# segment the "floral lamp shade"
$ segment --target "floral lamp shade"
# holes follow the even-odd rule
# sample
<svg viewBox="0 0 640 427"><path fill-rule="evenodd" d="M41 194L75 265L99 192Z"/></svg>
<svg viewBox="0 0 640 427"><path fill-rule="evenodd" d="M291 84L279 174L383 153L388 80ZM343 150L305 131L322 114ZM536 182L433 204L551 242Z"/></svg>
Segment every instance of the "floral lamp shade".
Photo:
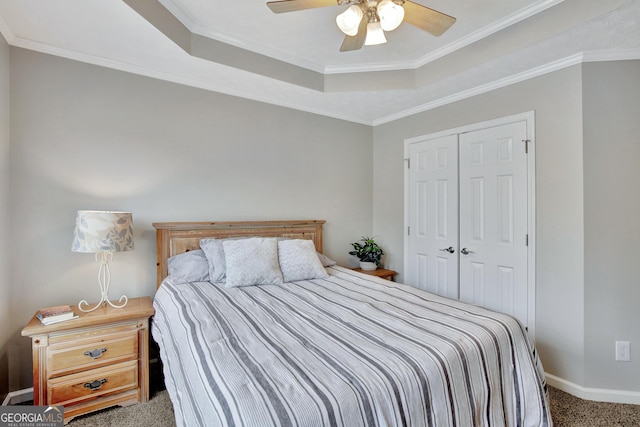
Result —
<svg viewBox="0 0 640 427"><path fill-rule="evenodd" d="M133 229L132 214L129 212L81 210L77 212L76 223L72 245L72 251L86 253L120 252L129 251L134 249Z"/></svg>

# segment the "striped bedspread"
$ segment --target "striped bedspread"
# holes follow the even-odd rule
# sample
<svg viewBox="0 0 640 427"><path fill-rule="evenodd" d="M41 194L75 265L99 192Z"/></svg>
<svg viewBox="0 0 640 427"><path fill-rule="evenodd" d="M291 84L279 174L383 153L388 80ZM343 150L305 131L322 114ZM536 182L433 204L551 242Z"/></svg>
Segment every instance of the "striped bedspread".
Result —
<svg viewBox="0 0 640 427"><path fill-rule="evenodd" d="M326 269L331 274L327 279L286 283L281 286L255 286L227 289L209 282L175 283L165 280L155 296L152 333L161 350L166 385L172 401L178 426L493 426L552 426L543 371L536 352L519 323L510 317L339 267Z"/></svg>

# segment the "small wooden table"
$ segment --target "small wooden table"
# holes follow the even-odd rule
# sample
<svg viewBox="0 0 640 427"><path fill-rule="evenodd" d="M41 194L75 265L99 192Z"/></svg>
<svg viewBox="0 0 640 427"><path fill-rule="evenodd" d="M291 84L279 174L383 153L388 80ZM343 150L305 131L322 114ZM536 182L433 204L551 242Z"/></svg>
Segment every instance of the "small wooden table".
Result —
<svg viewBox="0 0 640 427"><path fill-rule="evenodd" d="M375 269L377 270L363 270L360 268L355 268L352 270L367 274L375 276L391 281L393 281L394 277L397 273L396 271L380 268Z"/></svg>
<svg viewBox="0 0 640 427"><path fill-rule="evenodd" d="M64 405L64 424L76 416L115 405L124 406L149 400L149 378L148 335L149 319L154 313L150 297L130 299L124 308L117 309L107 305L89 313L84 313L72 307L78 318L45 326L34 316L21 332L32 339L33 359L34 405Z"/></svg>

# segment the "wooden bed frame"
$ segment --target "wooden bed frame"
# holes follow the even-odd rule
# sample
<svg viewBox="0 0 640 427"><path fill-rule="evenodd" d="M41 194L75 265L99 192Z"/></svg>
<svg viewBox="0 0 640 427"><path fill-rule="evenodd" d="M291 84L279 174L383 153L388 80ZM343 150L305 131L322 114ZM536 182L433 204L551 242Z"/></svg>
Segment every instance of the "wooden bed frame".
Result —
<svg viewBox="0 0 640 427"><path fill-rule="evenodd" d="M167 259L175 255L195 249L200 249L199 240L206 238L216 238L221 239L226 238L255 236L266 237L281 237L312 240L318 252L322 252L323 244L322 230L325 220L285 220L283 221L249 221L227 222L157 222L152 224L156 230L157 287L168 274Z"/></svg>

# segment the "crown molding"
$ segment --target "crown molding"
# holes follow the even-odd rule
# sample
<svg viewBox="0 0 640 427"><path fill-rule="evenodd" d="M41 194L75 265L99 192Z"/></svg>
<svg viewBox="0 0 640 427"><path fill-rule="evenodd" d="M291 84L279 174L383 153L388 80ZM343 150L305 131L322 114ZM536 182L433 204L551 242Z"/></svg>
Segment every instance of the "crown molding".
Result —
<svg viewBox="0 0 640 427"><path fill-rule="evenodd" d="M164 72L119 61L112 60L97 56L61 48L18 37L14 34L0 14L0 31L7 41L9 45L117 70L198 88L287 108L370 126L376 126L387 123L442 106L501 88L581 63L629 60L640 60L640 48L605 51L590 51L578 53L544 65L459 92L386 116L369 120L358 117L352 117L346 114L340 114L321 109L302 106L292 100L285 102L250 93L171 73Z"/></svg>
<svg viewBox="0 0 640 427"><path fill-rule="evenodd" d="M356 65L338 66L329 66L325 67L324 74L330 74L353 73L361 72L405 70L417 69L454 52L483 39L508 27L531 17L547 9L557 5L566 0L547 0L525 8L489 25L436 50L413 61L409 61L389 63L382 63L373 65L361 66Z"/></svg>
<svg viewBox="0 0 640 427"><path fill-rule="evenodd" d="M160 0L159 2L172 14L192 33L218 41L232 46L276 59L303 68L320 73L325 73L325 67L319 64L294 57L280 50L270 48L261 46L221 33L212 30L203 26L195 21L181 8L171 0Z"/></svg>
<svg viewBox="0 0 640 427"><path fill-rule="evenodd" d="M595 51L585 52L583 55L583 62L605 62L610 61L631 60L635 60L640 59L640 47L635 49L624 49L612 51Z"/></svg>
<svg viewBox="0 0 640 427"><path fill-rule="evenodd" d="M445 105L498 89L536 77L580 63L583 55L580 53L554 62L503 78L466 90L422 104L406 110L374 120L373 125L374 126L390 122Z"/></svg>
<svg viewBox="0 0 640 427"><path fill-rule="evenodd" d="M384 62L362 65L357 64L337 65L323 65L301 59L290 55L282 51L258 45L205 28L195 21L183 10L171 0L161 0L160 3L188 29L193 33L216 40L220 42L279 60L306 69L324 74L340 74L406 70L414 70L465 47L478 41L561 3L566 0L546 0L527 7L428 54L414 60Z"/></svg>
<svg viewBox="0 0 640 427"><path fill-rule="evenodd" d="M132 9L158 29L162 33L192 56L306 88L322 92L344 92L368 90L375 87L384 90L415 89L425 84L425 69L440 60L451 63L457 61L467 67L479 66L480 58L476 55L468 55L475 44L496 42L487 55L495 57L500 49L512 50L526 46L534 41L552 36L557 31L566 31L565 24L570 27L608 11L624 0L604 0L590 7L584 7L579 0L540 0L531 6L522 9L428 56L428 63L409 61L382 62L357 65L321 66L309 63L302 59L291 60L290 54L284 55L281 51L264 49L231 36L219 34L201 26L196 17L191 17L172 0L163 0L164 4L157 0L124 0ZM563 7L557 11L565 13L580 5L579 13L575 13L572 20L562 19L562 25L545 10ZM524 23L523 37L516 37L508 34L517 23ZM502 32L506 32L505 39L498 42L495 37ZM450 71L454 74L461 70L455 68Z"/></svg>
<svg viewBox="0 0 640 427"><path fill-rule="evenodd" d="M452 53L500 31L508 27L531 17L547 9L557 5L566 0L547 0L535 4L520 10L490 25L476 31L462 38L451 44L432 52L418 60L416 64L416 68L427 64L435 60Z"/></svg>
<svg viewBox="0 0 640 427"><path fill-rule="evenodd" d="M21 48L94 65L174 83L241 98L314 114L365 125L371 125L370 121L356 117L330 112L324 109L311 108L302 106L294 102L275 101L269 97L257 95L253 92L231 89L227 86L214 84L210 82L186 77L176 74L165 72L132 64L59 48L17 37L11 33L10 39L5 36L10 45ZM2 28L2 22L0 22L0 28Z"/></svg>
<svg viewBox="0 0 640 427"><path fill-rule="evenodd" d="M640 49L628 49L626 50L581 52L541 66L532 68L526 71L503 78L463 91L422 104L412 108L397 113L373 120L372 126L375 126L387 123L442 106L501 88L537 77L575 65L588 62L603 62L625 60L640 60Z"/></svg>

